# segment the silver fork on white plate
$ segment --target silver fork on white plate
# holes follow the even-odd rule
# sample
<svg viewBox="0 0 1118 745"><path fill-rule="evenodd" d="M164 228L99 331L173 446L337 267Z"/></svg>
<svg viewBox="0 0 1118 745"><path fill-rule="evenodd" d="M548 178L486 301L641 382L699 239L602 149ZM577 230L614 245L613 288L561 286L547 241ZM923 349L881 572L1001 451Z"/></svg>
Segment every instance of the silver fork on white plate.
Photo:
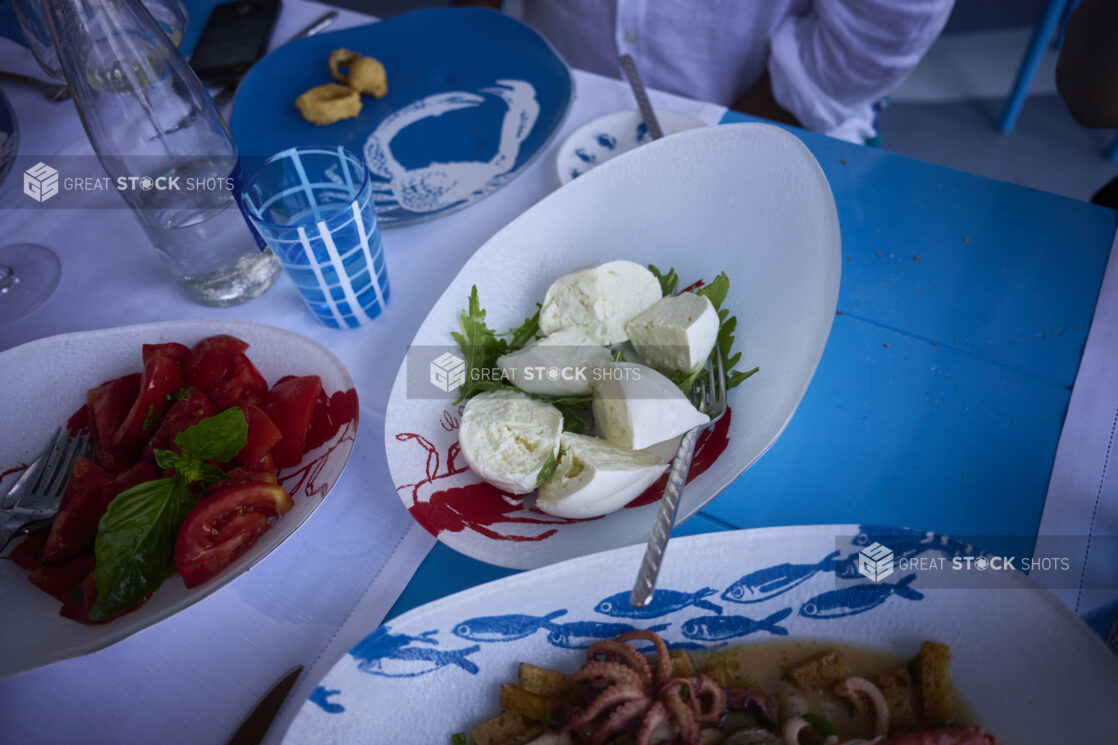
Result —
<svg viewBox="0 0 1118 745"><path fill-rule="evenodd" d="M644 607L651 601L660 569L685 485L698 438L702 431L716 423L726 411L726 375L719 347L716 345L706 365L707 376L700 375L692 385L689 397L698 410L710 417L708 422L688 431L682 438L672 462L667 483L651 533L630 600L634 607Z"/></svg>
<svg viewBox="0 0 1118 745"><path fill-rule="evenodd" d="M23 527L52 518L57 512L64 492L77 459L89 451L89 435L87 429L75 434L69 434L65 427L60 427L54 434L46 450L26 469L12 488L0 501L0 551Z"/></svg>

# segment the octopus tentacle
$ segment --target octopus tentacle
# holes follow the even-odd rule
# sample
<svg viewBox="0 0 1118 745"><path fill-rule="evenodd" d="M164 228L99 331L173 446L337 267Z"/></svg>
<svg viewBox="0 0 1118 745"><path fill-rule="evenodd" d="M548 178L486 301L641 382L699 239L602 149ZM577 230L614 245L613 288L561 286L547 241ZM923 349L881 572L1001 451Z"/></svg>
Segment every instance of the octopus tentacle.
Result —
<svg viewBox="0 0 1118 745"><path fill-rule="evenodd" d="M644 715L650 704L646 697L629 701L616 708L605 721L593 734L591 741L592 745L602 745L608 741L612 734L625 730L636 719Z"/></svg>
<svg viewBox="0 0 1118 745"><path fill-rule="evenodd" d="M731 710L746 711L757 714L772 722L776 722L776 707L768 697L748 687L725 689L726 707Z"/></svg>
<svg viewBox="0 0 1118 745"><path fill-rule="evenodd" d="M615 640L604 640L592 644L587 652L587 659L592 662L600 654L613 655L627 663L629 667L636 671L643 681L648 685L652 685L652 675L651 668L646 658L632 647Z"/></svg>
<svg viewBox="0 0 1118 745"><path fill-rule="evenodd" d="M657 652L657 674L655 682L658 685L672 678L672 664L666 644L659 635L651 631L643 630L636 630L617 637L617 641L626 642L636 638L653 642Z"/></svg>
<svg viewBox="0 0 1118 745"><path fill-rule="evenodd" d="M692 696L689 700L696 720L702 723L717 724L725 714L727 707L727 701L724 689L708 675L701 673L692 678L691 687ZM704 712L703 706L703 696L709 696L709 705Z"/></svg>
<svg viewBox="0 0 1118 745"><path fill-rule="evenodd" d="M645 685L638 672L620 663L612 662L593 661L587 663L570 677L573 681L586 680L591 680L595 678L602 678L618 685L629 686L639 690Z"/></svg>
<svg viewBox="0 0 1118 745"><path fill-rule="evenodd" d="M680 681L680 685L673 688L665 687L663 699L667 709L675 720L679 728L680 736L683 745L697 745L700 734L700 726L689 703L684 701L682 697L682 686L687 684L686 679L675 679L669 682ZM688 698L692 699L693 695L689 690Z"/></svg>
<svg viewBox="0 0 1118 745"><path fill-rule="evenodd" d="M585 711L563 727L563 731L568 731L591 721L608 708L636 700L646 702L647 694L642 690L628 686L617 685L610 688L598 695Z"/></svg>
<svg viewBox="0 0 1118 745"><path fill-rule="evenodd" d="M649 745L652 734L660 726L668 721L668 713L663 703L657 700L650 708L638 732L636 740L636 745Z"/></svg>

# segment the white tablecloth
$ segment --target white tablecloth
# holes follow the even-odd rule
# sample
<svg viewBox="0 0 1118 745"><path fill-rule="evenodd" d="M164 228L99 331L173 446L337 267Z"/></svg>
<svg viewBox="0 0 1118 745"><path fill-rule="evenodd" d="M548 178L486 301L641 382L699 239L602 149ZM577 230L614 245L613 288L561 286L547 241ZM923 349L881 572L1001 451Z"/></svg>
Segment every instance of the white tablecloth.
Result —
<svg viewBox="0 0 1118 745"><path fill-rule="evenodd" d="M536 162L507 187L463 211L440 220L384 233L392 296L384 314L362 330L331 331L314 321L285 275L264 296L232 309L207 308L182 300L133 216L126 211L11 209L30 202L21 194L19 173L0 186L1 241L43 243L58 254L64 267L59 287L43 307L18 322L0 327L0 350L57 333L174 319L236 319L280 325L321 341L348 366L361 400L361 429L348 471L331 495L293 537L251 571L185 611L105 650L0 681L0 740L13 743L223 743L264 692L286 671L299 663L307 669L268 737L273 742L334 660L380 622L434 541L414 524L397 497L388 474L382 442L384 406L407 344L429 308L468 257L503 225L558 187L553 161L559 144L578 126L602 114L635 107L628 89L619 82L576 72L576 100L565 126ZM22 127L21 155L91 154L71 103L49 104L33 89L5 84ZM324 5L288 0L273 37L284 40L324 10ZM725 109L652 92L653 103L715 124ZM25 49L0 39L0 68L41 75ZM334 30L368 20L343 10Z"/></svg>

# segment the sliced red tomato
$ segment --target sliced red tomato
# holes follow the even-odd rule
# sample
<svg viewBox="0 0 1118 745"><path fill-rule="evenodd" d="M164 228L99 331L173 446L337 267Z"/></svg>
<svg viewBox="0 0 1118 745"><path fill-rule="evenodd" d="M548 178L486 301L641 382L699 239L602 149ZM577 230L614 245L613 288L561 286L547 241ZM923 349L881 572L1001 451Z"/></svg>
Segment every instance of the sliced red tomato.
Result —
<svg viewBox="0 0 1118 745"><path fill-rule="evenodd" d="M188 388L170 407L159 426L143 450L144 457L151 460L155 449L169 449L178 452L178 448L174 444L174 438L184 430L204 419L214 415L216 411L208 398L195 388Z"/></svg>
<svg viewBox="0 0 1118 745"><path fill-rule="evenodd" d="M32 571L29 576L29 580L38 587L62 603L67 603L86 577L94 570L95 558L92 554L80 555L60 564L51 566L45 566Z"/></svg>
<svg viewBox="0 0 1118 745"><path fill-rule="evenodd" d="M207 484L200 498L207 499L230 487L241 484L258 483L277 485L278 481L270 455L266 455L256 467L237 466L226 473L229 478Z"/></svg>
<svg viewBox="0 0 1118 745"><path fill-rule="evenodd" d="M152 346L144 365L139 395L113 437L114 446L121 448L138 445L152 436L159 426L165 413L170 406L170 397L183 387L183 375L177 363L172 358L159 353Z"/></svg>
<svg viewBox="0 0 1118 745"><path fill-rule="evenodd" d="M145 366L151 356L157 354L171 358L179 367L185 377L191 368L192 354L190 348L175 342L151 345L147 344L142 345L142 360Z"/></svg>
<svg viewBox="0 0 1118 745"><path fill-rule="evenodd" d="M118 494L141 483L160 478L162 474L158 468L149 460L140 460L135 464L119 473L114 477L115 489Z"/></svg>
<svg viewBox="0 0 1118 745"><path fill-rule="evenodd" d="M263 410L251 404L243 404L241 407L248 425L246 445L237 454L236 459L246 466L257 467L272 448L282 437L282 433Z"/></svg>
<svg viewBox="0 0 1118 745"><path fill-rule="evenodd" d="M305 450L311 450L323 444L335 436L342 427L351 421L355 421L358 416L358 404L356 392L353 388L346 391L338 391L328 398L323 390L319 395L305 444Z"/></svg>
<svg viewBox="0 0 1118 745"><path fill-rule="evenodd" d="M105 469L114 472L134 462L137 454L115 447L113 443L113 436L123 422L139 393L142 375L136 373L112 380L88 391L87 396L88 415L91 425L91 440L95 461Z"/></svg>
<svg viewBox="0 0 1118 745"><path fill-rule="evenodd" d="M255 404L261 402L263 396L268 390L267 382L246 355L242 354L234 358L227 373L214 389L212 398L215 408L219 411L223 411L231 406L246 402Z"/></svg>
<svg viewBox="0 0 1118 745"><path fill-rule="evenodd" d="M174 553L175 563L187 588L193 588L207 581L250 548L267 529L267 519L290 510L293 504L286 490L277 485L253 483L229 487L200 502L189 514L179 530Z"/></svg>
<svg viewBox="0 0 1118 745"><path fill-rule="evenodd" d="M50 561L56 561L74 556L87 550L92 546L96 534L98 523L108 506L118 493L113 477L88 458L82 457L76 463L62 498L58 514L55 519L42 553L44 558Z"/></svg>
<svg viewBox="0 0 1118 745"><path fill-rule="evenodd" d="M283 435L280 440L273 446L271 452L277 468L284 468L297 465L302 458L305 443L315 407L322 388L319 376L305 376L281 380L267 393L264 410Z"/></svg>
<svg viewBox="0 0 1118 745"><path fill-rule="evenodd" d="M249 346L246 342L230 335L215 335L199 341L192 349L192 358L187 383L197 388L208 396L212 396L215 388L226 374L235 358L243 353Z"/></svg>
<svg viewBox="0 0 1118 745"><path fill-rule="evenodd" d="M20 567L26 570L35 570L46 565L42 555L42 551L50 532L50 526L46 526L27 535L6 557Z"/></svg>

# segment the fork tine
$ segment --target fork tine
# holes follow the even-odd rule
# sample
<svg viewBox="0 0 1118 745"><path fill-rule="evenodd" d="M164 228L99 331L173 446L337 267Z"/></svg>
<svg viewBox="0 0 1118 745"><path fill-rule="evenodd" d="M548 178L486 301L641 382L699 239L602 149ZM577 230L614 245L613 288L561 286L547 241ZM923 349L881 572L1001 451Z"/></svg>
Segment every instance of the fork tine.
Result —
<svg viewBox="0 0 1118 745"><path fill-rule="evenodd" d="M65 453L58 463L56 470L44 491L51 494L58 494L65 488L77 460L85 451L88 441L88 436L83 435L68 439Z"/></svg>
<svg viewBox="0 0 1118 745"><path fill-rule="evenodd" d="M30 489L31 493L39 492L51 479L66 442L63 432L63 428L59 427L53 435L47 450L42 460L43 464L38 477Z"/></svg>

